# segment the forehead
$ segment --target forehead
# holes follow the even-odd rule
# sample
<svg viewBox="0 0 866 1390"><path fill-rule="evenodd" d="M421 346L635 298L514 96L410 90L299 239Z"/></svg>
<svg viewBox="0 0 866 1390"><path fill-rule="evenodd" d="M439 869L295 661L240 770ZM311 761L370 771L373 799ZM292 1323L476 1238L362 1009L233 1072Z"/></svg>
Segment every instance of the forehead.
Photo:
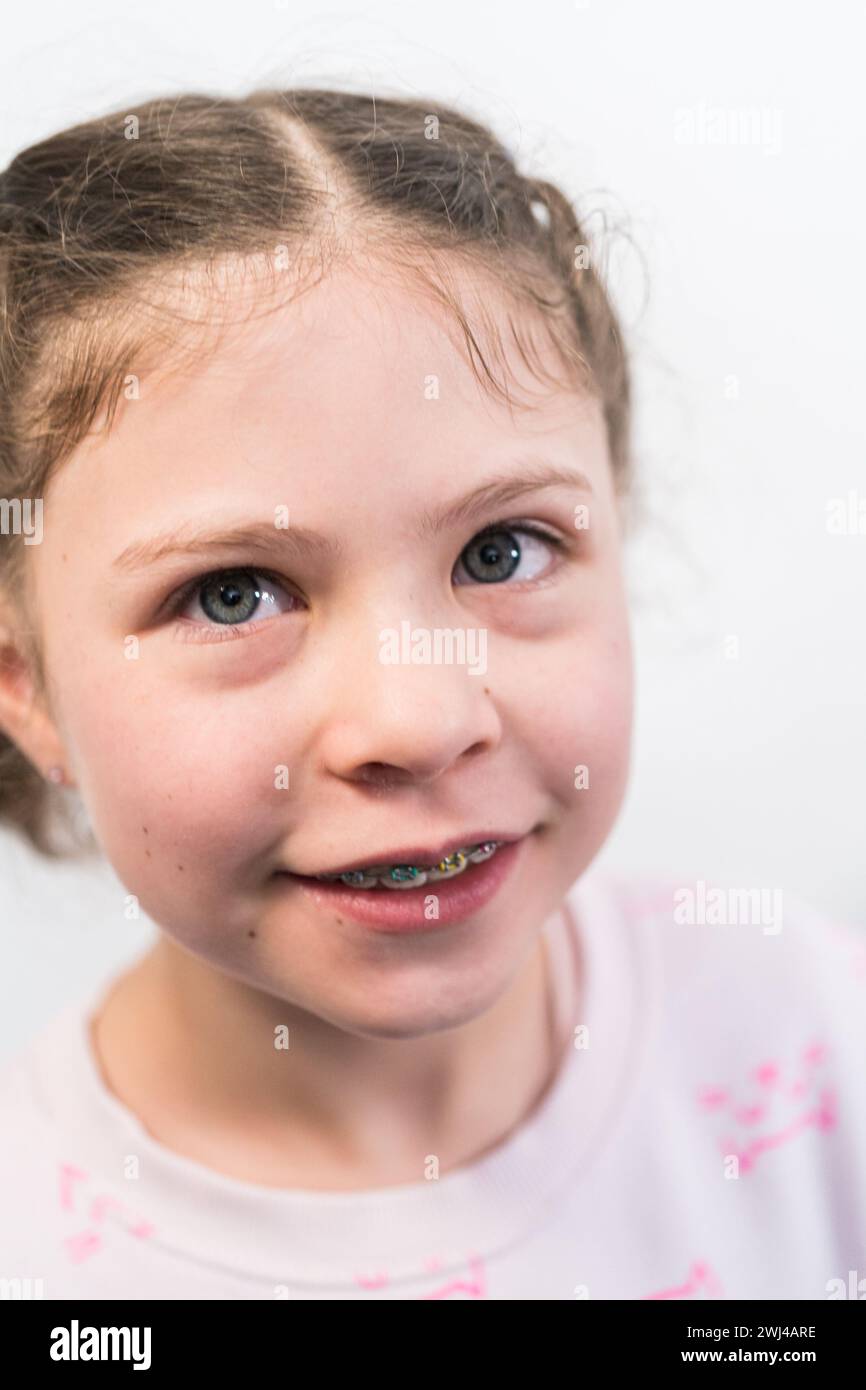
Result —
<svg viewBox="0 0 866 1390"><path fill-rule="evenodd" d="M589 371L575 337L576 331L564 309L544 311L524 301L484 262L471 263L442 253L407 253L398 264L382 251L368 250L322 263L298 262L280 273L270 258L248 257L170 276L154 293L175 330L176 345L166 349L166 331L161 332L155 351L145 350L149 395L161 392L161 404L167 405L173 388L225 394L235 382L243 382L247 401L258 380L266 390L277 375L284 392L297 383L300 394L310 376L333 383L361 373L367 388L376 385L395 400L399 392L416 399L420 380L424 400L445 398L445 410L456 410L473 382L509 412L569 409L568 397L582 398L592 393ZM568 361L564 361L559 342L568 340Z"/></svg>
<svg viewBox="0 0 866 1390"><path fill-rule="evenodd" d="M254 276L236 282L201 314L201 324L161 358L157 352L142 367L137 390L123 400L109 431L88 435L57 476L57 495L86 487L89 506L150 507L164 488L206 502L209 495L259 482L265 490L311 496L327 477L336 487L352 487L356 479L397 488L414 476L421 486L441 483L447 475L490 464L504 443L599 434L598 404L569 380L541 324L497 296L489 277L451 272L476 345L504 388L505 400L476 374L458 321L421 280L387 265L372 274L343 263L312 285L287 284L263 295ZM520 345L532 342L541 367L557 385L537 379ZM183 311L196 324L196 288L187 288Z"/></svg>

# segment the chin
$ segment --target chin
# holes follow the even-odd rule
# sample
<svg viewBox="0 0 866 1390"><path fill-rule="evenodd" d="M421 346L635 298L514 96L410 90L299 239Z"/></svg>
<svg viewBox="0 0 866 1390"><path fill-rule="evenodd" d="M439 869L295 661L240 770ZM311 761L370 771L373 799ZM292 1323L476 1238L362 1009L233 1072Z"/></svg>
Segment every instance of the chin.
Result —
<svg viewBox="0 0 866 1390"><path fill-rule="evenodd" d="M323 1009L315 1011L334 1026L361 1038L402 1041L426 1037L461 1026L482 1015L494 1001L495 997L481 1001L477 998L459 1003L452 1000L436 1005L429 1000L413 1004L410 999L382 1003L378 1010L370 999L364 1000L364 1009L352 1014L348 1010L340 1014L327 1012Z"/></svg>

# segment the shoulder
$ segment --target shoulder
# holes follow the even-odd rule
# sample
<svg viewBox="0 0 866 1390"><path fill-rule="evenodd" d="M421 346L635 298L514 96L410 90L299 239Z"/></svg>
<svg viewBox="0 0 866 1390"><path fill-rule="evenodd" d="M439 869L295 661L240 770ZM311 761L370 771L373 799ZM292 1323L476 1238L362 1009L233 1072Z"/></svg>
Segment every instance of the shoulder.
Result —
<svg viewBox="0 0 866 1390"><path fill-rule="evenodd" d="M837 918L804 898L781 888L710 883L698 878L647 875L628 877L607 875L604 884L609 899L655 973L655 1029L665 1057L666 1071L695 1086L699 1108L733 1119L746 1129L773 1115L780 1126L803 1118L823 1132L839 1129L866 1156L866 1096L860 1075L866 1048L866 929Z"/></svg>
<svg viewBox="0 0 866 1390"><path fill-rule="evenodd" d="M63 1057L54 1049L59 1025L66 1020L69 1011L65 1010L0 1065L0 1245L6 1269L27 1273L25 1266L40 1248L39 1235L53 1207L63 1202L58 1176L60 1170L57 1127L45 1082L45 1066L54 1063L57 1085L63 1086Z"/></svg>
<svg viewBox="0 0 866 1390"><path fill-rule="evenodd" d="M628 991L637 1019L629 1102L622 1115L623 1193L636 1188L637 1219L654 1212L719 1273L724 1287L747 1297L824 1298L860 1261L866 1238L866 1094L861 1075L866 1046L866 942L865 930L791 892L765 885L711 883L685 875L607 875L600 880L598 931L587 914L587 936L614 932L630 949L620 955L634 962L637 988ZM606 988L616 1010L620 988L616 978Z"/></svg>
<svg viewBox="0 0 866 1390"><path fill-rule="evenodd" d="M601 881L608 901L632 934L650 949L665 982L677 990L678 1000L687 1009L690 1001L713 1002L724 1012L733 994L740 1003L740 1011L774 1002L794 1015L804 1007L815 1016L866 1028L866 924L858 927L779 887L730 885L696 878L648 875L629 876L606 874Z"/></svg>
<svg viewBox="0 0 866 1390"><path fill-rule="evenodd" d="M44 1129L48 1121L48 1115L42 1103L41 1090L39 1083L39 1065L50 1029L43 1028L27 1043L18 1047L12 1055L0 1062L0 1117L2 1121L3 1144L0 1148L0 1164L5 1168L21 1154L23 1142L32 1131Z"/></svg>

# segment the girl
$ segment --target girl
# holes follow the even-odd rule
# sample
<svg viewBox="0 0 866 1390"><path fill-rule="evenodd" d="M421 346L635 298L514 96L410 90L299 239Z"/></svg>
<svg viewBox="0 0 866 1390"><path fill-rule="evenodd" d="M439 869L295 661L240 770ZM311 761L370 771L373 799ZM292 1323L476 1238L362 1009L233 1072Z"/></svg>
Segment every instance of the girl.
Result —
<svg viewBox="0 0 866 1390"><path fill-rule="evenodd" d="M866 1038L860 938L784 898L678 881L627 882L588 871L618 816L627 783L632 715L631 647L622 562L629 490L629 382L621 332L573 208L553 184L524 176L488 129L439 104L303 89L255 92L241 101L185 94L70 128L18 154L1 177L0 459L8 525L2 537L2 814L45 854L59 853L57 800L73 792L120 881L118 921L143 908L158 928L151 950L63 1013L6 1064L0 1086L0 1278L51 1298L568 1299L825 1298L866 1268L866 1111L858 1072Z"/></svg>

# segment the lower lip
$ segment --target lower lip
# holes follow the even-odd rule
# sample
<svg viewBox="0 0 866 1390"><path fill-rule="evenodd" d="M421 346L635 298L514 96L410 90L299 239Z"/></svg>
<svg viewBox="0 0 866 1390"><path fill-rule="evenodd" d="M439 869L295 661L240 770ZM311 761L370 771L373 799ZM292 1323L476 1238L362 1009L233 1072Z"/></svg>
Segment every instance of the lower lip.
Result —
<svg viewBox="0 0 866 1390"><path fill-rule="evenodd" d="M453 878L431 882L414 889L354 889L347 886L285 873L276 875L298 886L320 906L332 912L338 912L378 931L391 933L426 931L467 919L489 903L501 887L517 862L525 837L503 846L494 855ZM438 916L427 916L429 895L438 898Z"/></svg>

